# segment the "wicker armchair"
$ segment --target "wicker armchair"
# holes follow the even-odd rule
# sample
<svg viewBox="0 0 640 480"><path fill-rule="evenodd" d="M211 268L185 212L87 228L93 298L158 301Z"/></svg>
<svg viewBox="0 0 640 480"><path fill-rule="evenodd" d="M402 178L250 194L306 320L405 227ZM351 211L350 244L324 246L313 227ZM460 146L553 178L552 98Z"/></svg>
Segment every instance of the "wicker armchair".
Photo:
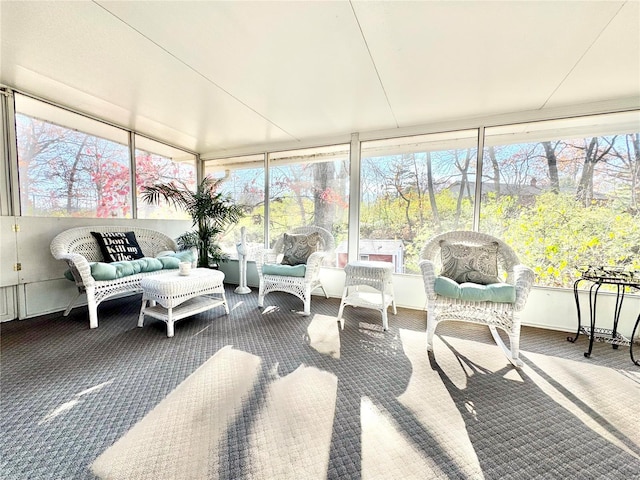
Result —
<svg viewBox="0 0 640 480"><path fill-rule="evenodd" d="M285 292L296 296L304 302L304 315L310 315L311 292L320 287L328 299L328 296L320 280L320 268L323 262L333 251L335 247L335 242L331 233L323 228L314 226L293 228L289 233L306 235L317 232L321 239L321 250L312 253L307 260L303 277L271 274L263 274L263 267L268 264L276 264L280 262L284 247L283 236L276 241L273 248L264 250L256 256L256 265L259 278L259 293L258 306L263 307L265 295L271 292L278 291Z"/></svg>
<svg viewBox="0 0 640 480"><path fill-rule="evenodd" d="M488 325L494 339L514 365L518 367L522 365L519 355L519 342L521 322L519 313L524 307L529 293L534 281L534 272L529 268L521 264L513 249L500 240L490 235L469 231L454 231L435 236L426 243L422 250L420 266L427 298L428 323L427 330L427 349L432 350L434 333L439 322L447 320L456 320ZM437 293L435 283L442 266L441 253L441 244L443 240L456 244L461 244L476 247L497 243L497 256L498 276L501 281L514 287L515 291L515 301L472 301L468 299L451 298ZM508 349L495 328L502 328L508 335L510 342L510 349ZM461 284L461 288L467 286L478 289L476 284Z"/></svg>

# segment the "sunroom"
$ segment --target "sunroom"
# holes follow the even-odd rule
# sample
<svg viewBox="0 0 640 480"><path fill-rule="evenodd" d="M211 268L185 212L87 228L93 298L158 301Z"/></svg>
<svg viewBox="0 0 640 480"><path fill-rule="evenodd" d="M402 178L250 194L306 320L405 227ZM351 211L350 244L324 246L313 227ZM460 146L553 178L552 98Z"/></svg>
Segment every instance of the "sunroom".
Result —
<svg viewBox="0 0 640 480"><path fill-rule="evenodd" d="M423 244L439 233L456 230L483 232L504 240L535 273L535 283L521 316L523 326L573 336L578 326L576 300L582 307L582 324L587 325L591 298L588 283L573 287L588 268L601 267L632 276L640 273L640 4L636 2L97 2L0 2L1 50L2 167L0 171L0 322L58 322L77 288L63 276L66 266L52 257L49 244L58 233L76 227L132 225L157 230L174 238L192 227L188 215L168 205L148 205L143 199L144 186L176 180L192 188L206 176L221 180L220 191L245 208L246 215L218 239L232 259L219 265L230 296L241 281L237 250L243 230L252 253L271 246L282 234L300 226L315 225L332 232L337 247L320 272L330 303L319 303L317 317L337 314L348 262L372 260L392 263L397 313L426 318L426 297L419 265ZM622 289L603 286L593 307L600 326L610 330L613 316L620 317L617 332L629 340L640 311L640 296L634 288ZM247 283L256 297L258 278L254 258L248 257ZM117 310L128 300L139 307L139 295L116 300ZM77 326L86 309L80 305L70 321ZM566 342L566 348L582 356L585 346ZM630 364L626 345L614 353ZM265 299L271 308L278 308L281 296ZM629 450L639 458L637 441Z"/></svg>

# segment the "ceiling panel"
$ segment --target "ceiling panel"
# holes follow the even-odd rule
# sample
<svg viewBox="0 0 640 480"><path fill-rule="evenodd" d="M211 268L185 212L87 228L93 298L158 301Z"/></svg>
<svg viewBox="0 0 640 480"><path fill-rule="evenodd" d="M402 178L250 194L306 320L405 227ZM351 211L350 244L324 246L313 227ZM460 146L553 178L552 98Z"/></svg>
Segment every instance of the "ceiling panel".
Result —
<svg viewBox="0 0 640 480"><path fill-rule="evenodd" d="M313 139L408 127L566 106L579 110L587 102L621 101L638 106L640 94L640 14L638 1L568 2L347 1L187 2L168 1L18 2L0 0L0 82L201 153L217 153L273 144L294 144Z"/></svg>
<svg viewBox="0 0 640 480"><path fill-rule="evenodd" d="M413 125L426 119L437 120L530 110L540 108L620 6L620 2L590 2L587 9L584 2L355 2L355 9L397 118L402 126Z"/></svg>
<svg viewBox="0 0 640 480"><path fill-rule="evenodd" d="M2 81L20 87L20 76L28 76L36 93L77 109L79 101L86 101L87 94L122 108L120 117L107 119L151 135L157 133L146 129L159 124L168 126L181 136L181 145L191 149L215 149L222 145L236 145L287 140L291 137L209 82L97 5L87 2L2 2ZM67 86L61 90L52 90L50 80Z"/></svg>
<svg viewBox="0 0 640 480"><path fill-rule="evenodd" d="M296 138L347 133L359 129L391 128L396 126L350 6L349 2L194 2L161 2L155 5L151 16L146 2L104 2L105 7L168 51L181 59L206 77Z"/></svg>
<svg viewBox="0 0 640 480"><path fill-rule="evenodd" d="M581 102L592 102L600 100L610 93L622 97L640 96L640 2L633 1L624 3L619 12L602 33L596 42L592 45L552 96L547 104L548 108L575 104Z"/></svg>

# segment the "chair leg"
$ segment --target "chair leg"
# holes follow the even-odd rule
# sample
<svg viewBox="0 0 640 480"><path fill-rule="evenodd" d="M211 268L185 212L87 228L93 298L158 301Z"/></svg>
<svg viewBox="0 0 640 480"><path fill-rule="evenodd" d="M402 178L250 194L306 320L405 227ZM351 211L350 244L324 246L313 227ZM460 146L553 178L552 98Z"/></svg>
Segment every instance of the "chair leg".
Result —
<svg viewBox="0 0 640 480"><path fill-rule="evenodd" d="M523 366L523 362L519 357L519 334L513 333L509 335L510 340L511 352L511 360L517 368Z"/></svg>
<svg viewBox="0 0 640 480"><path fill-rule="evenodd" d="M311 292L310 285L306 285L305 287L304 304L304 308L303 315L305 316L309 316L310 314Z"/></svg>
<svg viewBox="0 0 640 480"><path fill-rule="evenodd" d="M345 304L345 299L348 295L348 287L344 287L343 293L340 305L338 314L337 321L339 321L341 326L341 329L344 329L344 322L343 315Z"/></svg>
<svg viewBox="0 0 640 480"><path fill-rule="evenodd" d="M97 309L98 305L95 299L95 291L91 288L87 288L86 292L87 296L88 309L89 313L89 318L90 328L93 329L98 327L98 318Z"/></svg>
<svg viewBox="0 0 640 480"><path fill-rule="evenodd" d="M264 287L263 282L260 282L259 288L258 305L259 307L263 307L264 303L264 298L265 296L264 291Z"/></svg>
<svg viewBox="0 0 640 480"><path fill-rule="evenodd" d="M433 351L433 339L436 328L438 322L433 319L429 318L428 317L427 324L427 351Z"/></svg>
<svg viewBox="0 0 640 480"><path fill-rule="evenodd" d="M492 335L496 343L503 351L509 360L514 366L518 368L522 366L523 362L519 358L519 330L512 332L507 332L510 342L510 348L507 347L500 336L495 326L490 325L489 327Z"/></svg>
<svg viewBox="0 0 640 480"><path fill-rule="evenodd" d="M71 300L63 314L63 316L68 316L73 307L78 299L82 293L78 290L72 300Z"/></svg>

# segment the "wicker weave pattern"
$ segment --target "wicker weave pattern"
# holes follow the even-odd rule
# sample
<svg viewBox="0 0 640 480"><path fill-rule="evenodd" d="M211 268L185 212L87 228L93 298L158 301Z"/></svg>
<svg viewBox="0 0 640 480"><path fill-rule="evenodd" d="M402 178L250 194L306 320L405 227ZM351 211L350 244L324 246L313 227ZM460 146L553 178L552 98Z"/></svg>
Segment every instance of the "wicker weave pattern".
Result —
<svg viewBox="0 0 640 480"><path fill-rule="evenodd" d="M225 277L224 273L219 271L205 268L198 268L191 271L189 275L181 275L175 271L141 279L141 286L143 291L142 304L137 327L143 327L145 315L155 317L164 321L167 325L167 337L174 337L174 324L177 320L191 316L218 306L223 306L227 315L229 310L225 294L223 282ZM155 303L157 302L165 309L160 309Z"/></svg>
<svg viewBox="0 0 640 480"><path fill-rule="evenodd" d="M391 305L395 315L397 311L394 297L393 280L393 265L387 262L367 261L351 262L345 266L345 285L337 319L343 325L342 315L346 305L374 309L380 311L382 315L383 329L388 331L388 322L387 309ZM362 286L371 287L379 293L362 292L358 289Z"/></svg>
<svg viewBox="0 0 640 480"><path fill-rule="evenodd" d="M265 295L271 292L280 291L294 295L302 300L304 304L304 315L310 315L311 292L319 287L323 290L325 297L329 298L319 278L321 265L328 258L335 247L335 242L331 233L323 228L314 226L308 226L294 228L290 233L299 234L319 233L321 240L320 251L315 252L307 259L305 277L294 277L278 275L263 274L262 268L264 264L271 264L278 263L282 255L284 245L282 237L277 240L272 249L267 249L256 255L256 265L259 277L259 293L258 306L263 307Z"/></svg>
<svg viewBox="0 0 640 480"><path fill-rule="evenodd" d="M53 256L57 259L66 261L74 277L79 292L71 301L64 313L67 316L82 293L86 293L89 313L90 328L98 328L97 307L104 299L123 293L141 291L140 282L143 277L163 273L163 271L143 273L108 281L96 281L91 275L90 262L105 261L96 241L90 232L116 232L133 231L140 246L145 256L154 257L160 252L168 250L177 250L177 245L173 239L157 231L129 226L93 226L73 228L60 233L52 241L50 247Z"/></svg>
<svg viewBox="0 0 640 480"><path fill-rule="evenodd" d="M483 233L467 231L455 231L438 235L429 240L422 249L420 266L427 298L428 324L427 329L427 349L431 351L433 344L433 336L438 323L447 320L456 320L488 325L496 342L503 350L511 362L520 367L522 363L519 357L519 340L521 324L519 313L524 307L529 293L534 282L534 272L529 268L521 264L513 249L497 238ZM463 243L474 246L497 242L499 246L497 258L499 275L505 282L515 286L516 292L516 300L514 304L486 302L471 302L448 298L437 295L434 289L435 280L440 268L440 242L444 239L456 243ZM508 349L497 333L496 328L501 328L509 335L510 349Z"/></svg>
<svg viewBox="0 0 640 480"><path fill-rule="evenodd" d="M224 273L219 271L202 268L192 269L190 275L182 276L175 271L141 279L141 287L144 291L143 300L146 299L156 301L166 308L172 308L181 304L191 298L207 294L220 294L224 295Z"/></svg>

